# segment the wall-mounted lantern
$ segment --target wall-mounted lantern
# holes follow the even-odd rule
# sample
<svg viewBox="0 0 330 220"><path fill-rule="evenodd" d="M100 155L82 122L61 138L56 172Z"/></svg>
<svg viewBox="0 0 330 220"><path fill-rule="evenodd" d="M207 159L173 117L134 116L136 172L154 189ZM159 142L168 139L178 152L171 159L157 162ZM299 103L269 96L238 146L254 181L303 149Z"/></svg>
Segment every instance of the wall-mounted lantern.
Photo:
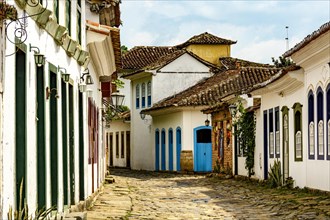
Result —
<svg viewBox="0 0 330 220"><path fill-rule="evenodd" d="M209 126L210 125L210 121L208 119L208 113L207 115L207 119L205 121L205 126Z"/></svg>
<svg viewBox="0 0 330 220"><path fill-rule="evenodd" d="M236 105L232 104L229 106L229 111L231 115L231 117L234 117L236 113L237 107Z"/></svg>
<svg viewBox="0 0 330 220"><path fill-rule="evenodd" d="M93 84L93 80L89 72L89 71L88 67L83 73L81 77L80 76L81 82L85 82L86 85L91 85ZM85 74L86 76L84 80L84 78Z"/></svg>
<svg viewBox="0 0 330 220"><path fill-rule="evenodd" d="M29 44L29 51L32 52L33 50L34 54L35 64L39 67L43 66L45 63L45 58L43 54L40 54L40 52L39 48L35 46L31 46L31 44Z"/></svg>
<svg viewBox="0 0 330 220"><path fill-rule="evenodd" d="M124 100L125 95L120 93L118 92L120 91L117 91L111 94L112 103L117 109L117 107L122 105Z"/></svg>
<svg viewBox="0 0 330 220"><path fill-rule="evenodd" d="M70 78L70 74L68 73L67 72L65 68L58 66L58 71L62 72L61 73L62 79L63 77L64 82L69 82ZM60 71L62 70L65 72Z"/></svg>

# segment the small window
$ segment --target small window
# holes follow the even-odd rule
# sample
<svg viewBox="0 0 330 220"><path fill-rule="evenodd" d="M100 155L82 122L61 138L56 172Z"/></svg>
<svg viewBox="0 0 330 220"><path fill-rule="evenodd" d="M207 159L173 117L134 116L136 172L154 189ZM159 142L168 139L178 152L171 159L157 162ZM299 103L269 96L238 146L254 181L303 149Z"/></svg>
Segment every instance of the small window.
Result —
<svg viewBox="0 0 330 220"><path fill-rule="evenodd" d="M140 84L136 85L136 109L139 109L140 107L140 85L138 85Z"/></svg>
<svg viewBox="0 0 330 220"><path fill-rule="evenodd" d="M297 159L301 159L302 157L302 138L301 131L297 131L295 136L296 144L296 157Z"/></svg>
<svg viewBox="0 0 330 220"><path fill-rule="evenodd" d="M147 103L148 107L151 107L151 82L149 81L147 85Z"/></svg>
<svg viewBox="0 0 330 220"><path fill-rule="evenodd" d="M121 158L124 158L125 156L124 152L125 154L125 144L124 139L125 135L124 137L124 131L122 131L121 134Z"/></svg>
<svg viewBox="0 0 330 220"><path fill-rule="evenodd" d="M276 158L280 158L280 133L279 126L280 128L279 122L280 124L279 117L279 107L276 107L275 110L275 148Z"/></svg>
<svg viewBox="0 0 330 220"><path fill-rule="evenodd" d="M145 83L142 83L142 108L145 108L146 100L146 94L145 91L146 93Z"/></svg>
<svg viewBox="0 0 330 220"><path fill-rule="evenodd" d="M309 142L310 140L309 148L310 152L309 150L310 153L309 154L310 156L314 156L315 154L315 138L314 131L315 129L314 122L310 122L309 127Z"/></svg>
<svg viewBox="0 0 330 220"><path fill-rule="evenodd" d="M299 103L295 103L292 108L293 108L294 112L294 132L295 136L294 143L295 161L303 161L303 154L302 131L302 105Z"/></svg>

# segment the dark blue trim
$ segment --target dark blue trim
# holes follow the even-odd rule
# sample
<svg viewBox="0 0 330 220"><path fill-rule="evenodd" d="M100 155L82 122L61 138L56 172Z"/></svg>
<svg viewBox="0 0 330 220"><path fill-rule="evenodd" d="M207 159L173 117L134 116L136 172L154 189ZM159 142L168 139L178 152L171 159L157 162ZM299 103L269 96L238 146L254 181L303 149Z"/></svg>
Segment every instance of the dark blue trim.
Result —
<svg viewBox="0 0 330 220"><path fill-rule="evenodd" d="M269 133L269 137L271 132L273 132L273 137L274 135L273 142L273 152L274 152L272 155L270 150L269 151L269 156L270 158L274 158L275 150L275 139L274 124L274 116L273 109L269 109L269 116L268 114L269 118ZM269 139L269 144L268 142L269 150L270 148L270 138Z"/></svg>
<svg viewBox="0 0 330 220"><path fill-rule="evenodd" d="M176 157L177 171L180 171L181 169L180 162L181 162L180 158L181 160L181 144L182 146L181 139L181 129L182 128L178 127L176 129Z"/></svg>
<svg viewBox="0 0 330 220"><path fill-rule="evenodd" d="M168 158L169 164L169 170L172 171L173 171L173 130L171 127L168 131L168 135L169 149L169 160Z"/></svg>
<svg viewBox="0 0 330 220"><path fill-rule="evenodd" d="M326 141L327 150L327 160L330 160L330 156L329 151L330 153L329 143L330 141L328 137L329 132L330 132L328 127L328 123L330 119L330 83L329 83L326 89L326 110L327 108L326 113L327 111L326 116L326 136L327 142Z"/></svg>
<svg viewBox="0 0 330 220"><path fill-rule="evenodd" d="M323 114L324 108L324 95L323 91L321 87L318 87L316 95L317 97L317 133L317 156L318 160L324 160L325 148L324 144L323 147L323 155L320 155L319 153L320 149L319 140L319 127L318 125L320 121L323 121L323 135L325 135L324 128L324 122L323 118L324 118ZM323 138L324 140L324 137Z"/></svg>
<svg viewBox="0 0 330 220"><path fill-rule="evenodd" d="M155 134L155 170L158 171L159 171L159 145L160 144L159 140L160 142L159 137L159 129L156 129Z"/></svg>
<svg viewBox="0 0 330 220"><path fill-rule="evenodd" d="M140 95L140 86L141 85L137 84L135 90L136 95L135 93L136 101L136 109L139 109L140 107L140 97L139 99Z"/></svg>
<svg viewBox="0 0 330 220"><path fill-rule="evenodd" d="M141 93L142 102L141 107L144 108L145 108L146 104L146 97L145 99L146 95L145 92L146 94L146 88L145 83L142 83L141 90L142 95Z"/></svg>
<svg viewBox="0 0 330 220"><path fill-rule="evenodd" d="M274 133L275 137L274 139L275 143L274 145L275 149L274 153L276 158L280 158L280 148L281 144L279 142L279 153L276 152L276 143L277 133L276 135L277 131L281 130L280 129L280 125L279 112L279 107L276 107L275 110L275 131Z"/></svg>
<svg viewBox="0 0 330 220"><path fill-rule="evenodd" d="M314 145L314 155L311 155L310 152L310 130L309 126L311 122L314 122L314 95L312 90L310 90L308 94L308 156L309 154L308 158L311 159L315 159L315 144ZM315 138L315 122L314 124L314 140ZM314 142L315 143L315 139Z"/></svg>
<svg viewBox="0 0 330 220"><path fill-rule="evenodd" d="M166 147L165 149L166 145L166 133L165 129L162 129L161 134L161 170L166 170Z"/></svg>
<svg viewBox="0 0 330 220"><path fill-rule="evenodd" d="M147 98L147 101L148 107L151 107L151 98L150 94Z"/></svg>
<svg viewBox="0 0 330 220"><path fill-rule="evenodd" d="M267 110L264 110L263 115L263 120L264 136L264 179L267 180L268 178L268 125L267 121L268 117Z"/></svg>

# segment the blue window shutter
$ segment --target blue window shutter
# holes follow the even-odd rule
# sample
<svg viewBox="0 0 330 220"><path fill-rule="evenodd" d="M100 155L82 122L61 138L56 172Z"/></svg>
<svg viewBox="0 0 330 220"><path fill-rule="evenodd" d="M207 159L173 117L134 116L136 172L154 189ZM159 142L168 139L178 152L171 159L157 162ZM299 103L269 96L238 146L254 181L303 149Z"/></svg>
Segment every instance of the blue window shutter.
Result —
<svg viewBox="0 0 330 220"><path fill-rule="evenodd" d="M316 135L317 139L317 152L318 156L317 159L320 160L324 160L325 149L324 146L324 116L323 118L324 101L323 90L319 87L317 91L317 133Z"/></svg>
<svg viewBox="0 0 330 220"><path fill-rule="evenodd" d="M315 128L312 126L314 128L313 131L311 131L311 122L314 122L314 98L313 91L310 91L308 95L308 149L309 159L315 159L315 145L314 147L315 139ZM314 132L313 140L311 140L311 132L313 132ZM311 152L311 144L313 149Z"/></svg>

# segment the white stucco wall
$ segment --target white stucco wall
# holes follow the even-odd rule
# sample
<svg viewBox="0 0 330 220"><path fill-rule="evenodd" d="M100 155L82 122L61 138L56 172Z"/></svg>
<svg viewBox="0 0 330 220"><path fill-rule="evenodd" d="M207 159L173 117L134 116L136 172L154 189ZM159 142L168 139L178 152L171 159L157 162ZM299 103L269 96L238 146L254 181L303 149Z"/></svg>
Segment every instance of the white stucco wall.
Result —
<svg viewBox="0 0 330 220"><path fill-rule="evenodd" d="M159 137L161 141L161 133L162 129L165 129L165 139L166 147L165 145L166 153L165 157L166 165L166 170L169 170L169 129L172 128L173 132L173 168L176 172L177 170L177 163L180 163L180 161L177 161L177 155L176 142L177 144L176 130L177 128L181 128L181 132L182 132L183 124L183 112L176 112L178 113L174 113L158 116L154 116L153 119L152 132L151 136L153 141L152 140L151 150L155 158L155 133L158 128L159 133ZM161 160L162 154L161 150L159 150L159 168L161 168ZM161 147L161 142L159 147L160 149ZM183 140L183 138L180 139Z"/></svg>
<svg viewBox="0 0 330 220"><path fill-rule="evenodd" d="M153 78L152 86L154 91L158 91L155 93L153 93L153 101L157 102L169 96L173 95L190 87L203 78L211 76L211 74L208 67L198 61L194 58L188 54L184 54L172 62L160 69Z"/></svg>
<svg viewBox="0 0 330 220"><path fill-rule="evenodd" d="M75 193L74 197L75 203L79 203L79 142L78 87L79 80L83 69L73 58L68 57L63 48L56 44L51 36L44 30L39 28L33 20L28 17L27 38L24 43L27 47L26 56L26 127L26 145L28 150L26 150L26 197L31 213L37 208L37 163L36 132L37 122L36 113L37 109L36 96L36 70L34 62L33 52L29 52L29 44L36 46L40 49L40 53L44 54L46 58L46 63L44 69L45 84L43 90L49 87L49 64L65 68L70 75L71 84L73 85L73 104L74 128L75 132L74 137L75 188ZM1 149L3 149L3 163L2 167L4 171L3 176L5 176L2 183L1 202L3 205L3 210L1 218L5 218L10 204L15 208L16 188L15 153L15 86L15 55L5 57L5 68L3 82L4 88L3 95L4 99L3 108L3 137L1 145ZM59 96L57 100L58 122L57 120L58 130L58 205L58 212L64 211L63 202L63 167L62 160L63 156L62 147L62 112L61 105L63 97L61 93L61 85L62 79L60 73L57 73L57 92ZM45 148L46 152L46 202L48 208L51 203L50 148L50 126L49 115L50 107L49 100L45 100L45 126L46 144ZM86 199L91 193L91 184L87 182L91 177L91 171L88 171L88 150L87 109L87 96L85 92L83 95L84 140L85 146L84 150L85 194ZM98 77L90 66L90 72L94 81L94 85L88 87L93 91L92 96L99 108L102 107L100 87ZM95 176L95 180L99 183L103 180L104 164L104 152L102 149L102 125L100 116L99 121L99 157L100 155L99 168L100 173L98 181ZM76 38L76 4L72 3L71 37ZM64 24L64 7L65 1L59 1L60 20L60 24ZM15 46L6 39L6 54L8 55L15 52ZM8 36L12 41L14 38L14 25L8 27ZM85 1L82 1L81 11L82 21L85 21ZM82 42L85 42L85 33L84 22L82 22ZM20 18L22 15L22 11L18 9ZM85 44L81 43L83 48L86 48ZM15 4L13 0L9 4Z"/></svg>

